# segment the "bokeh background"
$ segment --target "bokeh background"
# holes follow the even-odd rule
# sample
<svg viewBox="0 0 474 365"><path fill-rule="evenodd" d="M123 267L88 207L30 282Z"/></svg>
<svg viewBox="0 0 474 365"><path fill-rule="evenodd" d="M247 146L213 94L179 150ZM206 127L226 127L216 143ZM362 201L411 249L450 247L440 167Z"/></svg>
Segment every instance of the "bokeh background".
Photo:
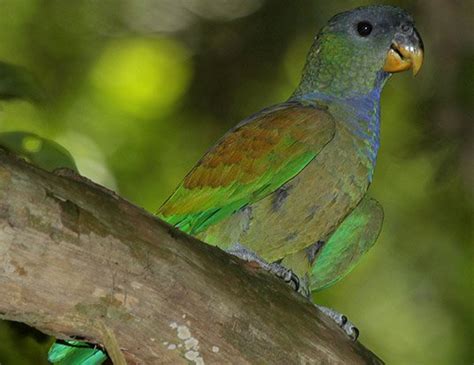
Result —
<svg viewBox="0 0 474 365"><path fill-rule="evenodd" d="M15 86L8 66L0 67L0 94L14 98L0 103L0 132L29 131L58 142L71 152L81 173L115 190L131 201L154 212L200 156L227 130L247 115L287 98L297 83L309 47L316 31L335 13L372 1L258 0L0 0L0 61L22 66L33 74ZM392 0L391 4L403 6L414 14L426 47L426 64L416 79L407 74L397 75L388 83L382 98L382 145L371 193L385 207L385 223L379 242L350 276L333 287L317 295L316 301L347 314L361 329L361 341L390 364L472 364L474 359L472 255L473 159L473 128L474 54L472 24L474 1L417 0L411 1ZM52 339L21 325L0 321L0 361L1 365L46 364L46 350ZM28 88L34 79L38 87Z"/></svg>

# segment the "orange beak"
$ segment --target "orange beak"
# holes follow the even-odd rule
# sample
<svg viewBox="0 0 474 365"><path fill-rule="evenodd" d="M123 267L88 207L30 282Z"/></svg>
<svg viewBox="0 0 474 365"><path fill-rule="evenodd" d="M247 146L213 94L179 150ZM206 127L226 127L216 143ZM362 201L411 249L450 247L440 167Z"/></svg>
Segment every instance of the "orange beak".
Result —
<svg viewBox="0 0 474 365"><path fill-rule="evenodd" d="M392 73L400 72L412 69L414 76L418 73L423 63L424 55L423 43L416 29L411 37L399 37L403 39L393 41L393 42L387 54L384 66L384 71Z"/></svg>

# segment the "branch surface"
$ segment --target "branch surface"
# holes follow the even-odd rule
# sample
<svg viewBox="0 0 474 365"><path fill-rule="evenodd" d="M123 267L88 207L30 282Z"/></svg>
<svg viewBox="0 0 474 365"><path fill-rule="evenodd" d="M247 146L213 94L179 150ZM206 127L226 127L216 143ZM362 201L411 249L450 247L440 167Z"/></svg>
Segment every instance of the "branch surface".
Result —
<svg viewBox="0 0 474 365"><path fill-rule="evenodd" d="M307 301L271 275L180 232L146 212L103 188L74 175L47 173L0 151L0 318L23 322L53 336L65 339L75 336L105 345L116 363L147 364L382 364L379 359L359 343L352 343L339 328Z"/></svg>

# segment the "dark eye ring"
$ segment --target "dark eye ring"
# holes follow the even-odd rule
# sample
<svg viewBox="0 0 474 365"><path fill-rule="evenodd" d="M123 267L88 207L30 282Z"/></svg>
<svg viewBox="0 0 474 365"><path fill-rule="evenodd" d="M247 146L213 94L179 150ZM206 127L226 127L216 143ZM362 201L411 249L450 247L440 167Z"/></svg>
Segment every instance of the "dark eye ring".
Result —
<svg viewBox="0 0 474 365"><path fill-rule="evenodd" d="M357 30L360 36L365 37L371 34L373 28L372 24L366 21L362 21L357 24Z"/></svg>

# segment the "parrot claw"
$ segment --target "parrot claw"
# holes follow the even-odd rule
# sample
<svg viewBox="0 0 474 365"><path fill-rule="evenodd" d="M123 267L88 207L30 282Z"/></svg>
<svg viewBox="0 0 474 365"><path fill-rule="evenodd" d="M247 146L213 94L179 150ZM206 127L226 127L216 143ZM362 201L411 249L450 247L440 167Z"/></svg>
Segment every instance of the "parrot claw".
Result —
<svg viewBox="0 0 474 365"><path fill-rule="evenodd" d="M327 316L333 320L347 335L352 341L356 342L359 336L359 331L357 327L353 323L348 320L346 316L331 309L320 305L316 305L320 311L321 311Z"/></svg>
<svg viewBox="0 0 474 365"><path fill-rule="evenodd" d="M308 299L311 300L311 293L308 287L308 284L306 278L301 279L291 270L278 263L273 263L269 265L270 267L270 271L278 277L282 279L296 292Z"/></svg>
<svg viewBox="0 0 474 365"><path fill-rule="evenodd" d="M293 271L277 263L273 263L268 265L269 269L268 271L269 271L281 279L286 283L292 287L295 291L298 291L300 287L300 281L297 275L293 273Z"/></svg>
<svg viewBox="0 0 474 365"><path fill-rule="evenodd" d="M254 252L248 249L240 244L234 244L233 246L225 251L245 261L252 262L256 262L261 267L265 270L273 274L284 281L289 285L297 292L303 291L304 288L300 285L300 280L296 274L291 270L276 262L270 264L263 259Z"/></svg>

